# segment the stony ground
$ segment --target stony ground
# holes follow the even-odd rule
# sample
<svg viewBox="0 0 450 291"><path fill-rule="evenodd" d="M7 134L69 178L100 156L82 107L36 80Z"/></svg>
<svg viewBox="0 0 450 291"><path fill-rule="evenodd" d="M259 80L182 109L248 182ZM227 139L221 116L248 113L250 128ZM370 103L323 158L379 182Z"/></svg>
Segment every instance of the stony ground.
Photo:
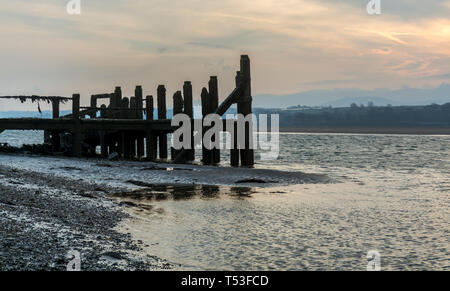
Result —
<svg viewBox="0 0 450 291"><path fill-rule="evenodd" d="M71 258L67 257L69 250L79 251L81 255L81 270L143 270L166 269L173 268L170 264L154 256L145 255L141 250L142 245L132 240L129 234L123 234L113 230L118 223L127 216L114 201L106 198L106 194L117 191L106 186L89 183L82 180L74 180L58 177L52 175L26 171L0 165L0 270L66 270Z"/></svg>
<svg viewBox="0 0 450 291"><path fill-rule="evenodd" d="M0 270L65 270L70 260L67 256L69 251L73 250L81 252L81 270L138 270L173 269L177 267L142 250L146 246L141 242L132 240L131 235L117 230L120 222L129 217L128 207L144 208L148 205L131 205L129 201L122 201L123 196L137 195L144 198L165 199L169 198L180 199L186 196L198 194L197 186L202 185L202 195L214 195L216 186L223 185L245 190L249 187L266 187L308 183L330 183L330 179L323 175L260 169L145 163L133 161L123 161L117 162L92 159L81 159L18 154L0 154ZM166 185L178 185L169 189L165 189ZM205 189L203 185L211 185L211 189Z"/></svg>

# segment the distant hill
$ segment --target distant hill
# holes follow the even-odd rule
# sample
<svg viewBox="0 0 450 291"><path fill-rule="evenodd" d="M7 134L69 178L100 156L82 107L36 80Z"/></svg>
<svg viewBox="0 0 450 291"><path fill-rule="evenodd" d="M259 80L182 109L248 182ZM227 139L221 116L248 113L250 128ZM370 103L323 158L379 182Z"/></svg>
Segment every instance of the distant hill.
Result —
<svg viewBox="0 0 450 291"><path fill-rule="evenodd" d="M443 105L411 106L358 106L335 108L303 108L288 110L259 109L254 111L259 114L263 113L268 114L279 114L280 126L284 127L313 126L326 126L330 127L337 126L443 126L447 127L450 126L450 102Z"/></svg>
<svg viewBox="0 0 450 291"><path fill-rule="evenodd" d="M426 105L434 103L439 104L450 102L450 84L443 84L438 87L429 89L421 89L405 87L397 90L381 89L370 90L352 89L318 90L307 91L293 94L280 95L264 94L254 96L254 106L265 108L286 108L290 106L302 105L309 106L328 106L330 105L339 107L348 106L352 103L365 104L371 100L375 105L382 106L389 104L394 105Z"/></svg>

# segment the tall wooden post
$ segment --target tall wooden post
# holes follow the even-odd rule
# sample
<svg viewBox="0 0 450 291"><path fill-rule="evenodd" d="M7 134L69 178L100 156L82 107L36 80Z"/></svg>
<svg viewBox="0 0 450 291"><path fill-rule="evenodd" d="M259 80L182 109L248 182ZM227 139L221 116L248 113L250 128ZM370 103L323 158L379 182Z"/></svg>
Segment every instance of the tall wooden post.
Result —
<svg viewBox="0 0 450 291"><path fill-rule="evenodd" d="M157 90L158 108L158 119L163 120L163 119L167 119L166 102L166 90L164 85L160 85ZM168 155L167 134L160 134L159 137L159 155L160 159L167 159Z"/></svg>
<svg viewBox="0 0 450 291"><path fill-rule="evenodd" d="M111 115L113 115L109 118L121 118L119 117L121 113L119 109L122 105L122 93L121 88L120 86L116 86L112 97L110 107L115 109L110 110Z"/></svg>
<svg viewBox="0 0 450 291"><path fill-rule="evenodd" d="M139 109L137 112L137 119L142 120L143 118L143 110L142 112L143 106L143 93L142 86L136 86L135 93L136 100L137 104L137 109ZM138 158L142 158L144 155L144 138L140 135L139 135L136 142L137 146L137 154Z"/></svg>
<svg viewBox="0 0 450 291"><path fill-rule="evenodd" d="M186 81L184 84L183 88L184 102L184 113L190 117L191 119L191 147L187 152L186 156L185 156L187 161L194 161L195 159L194 136L194 132L193 125L194 127L193 118L193 102L192 85L190 81Z"/></svg>
<svg viewBox="0 0 450 291"><path fill-rule="evenodd" d="M183 99L181 91L177 91L173 96L173 115L175 118L175 115L183 113ZM177 150L172 147L171 150L171 157L172 161L175 159L180 152L180 150Z"/></svg>
<svg viewBox="0 0 450 291"><path fill-rule="evenodd" d="M97 117L97 112L95 108L97 107L97 99L95 95L91 95L90 104L91 109L90 110L89 116L92 120L93 119ZM96 155L96 146L94 145L90 145L90 149L89 150L91 155Z"/></svg>
<svg viewBox="0 0 450 291"><path fill-rule="evenodd" d="M60 147L60 140L59 131L52 131L51 133L52 139L52 143L53 151L59 151ZM59 118L60 114L60 101L58 100L52 100L52 118L55 119Z"/></svg>
<svg viewBox="0 0 450 291"><path fill-rule="evenodd" d="M58 100L52 100L52 118L56 119L60 117L60 101Z"/></svg>
<svg viewBox="0 0 450 291"><path fill-rule="evenodd" d="M105 158L108 156L108 144L106 138L106 133L107 132L103 131L101 132L100 133L100 137L101 155L104 159ZM105 118L106 114L106 105L102 103L100 113L100 118Z"/></svg>
<svg viewBox="0 0 450 291"><path fill-rule="evenodd" d="M114 103L112 107L116 108L120 108L122 105L122 93L120 85L115 88L114 97ZM120 115L120 110L118 109L114 110L113 110L115 118L117 118L118 115Z"/></svg>
<svg viewBox="0 0 450 291"><path fill-rule="evenodd" d="M132 158L131 147L131 139L130 141L131 136L129 132L122 132L121 135L121 142L123 150L123 158L127 159L131 159ZM122 106L121 114L120 114L122 119L129 119L130 117L130 110L128 110L130 107L130 100L128 97L124 97L123 99L122 97L121 108Z"/></svg>
<svg viewBox="0 0 450 291"><path fill-rule="evenodd" d="M118 108L116 109L112 109L111 112L111 118L118 119L116 118L121 118L122 112L119 107L122 107L122 91L120 86L115 87L114 98L114 104L112 107ZM124 147L123 132L119 133L114 142L115 143L117 142L118 146L116 150L117 150L118 155L121 156L123 155Z"/></svg>
<svg viewBox="0 0 450 291"><path fill-rule="evenodd" d="M147 159L151 161L155 160L157 156L157 137L152 131L148 130L147 129L146 136L146 143ZM154 112L154 103L153 96L147 96L146 99L146 117L148 121L153 120Z"/></svg>
<svg viewBox="0 0 450 291"><path fill-rule="evenodd" d="M73 129L73 155L77 157L81 157L82 153L82 140L81 123L79 118L80 104L80 94L73 94L72 99L72 110L73 124L74 122Z"/></svg>
<svg viewBox="0 0 450 291"><path fill-rule="evenodd" d="M202 161L205 165L209 165L212 164L212 152L206 148L207 145L203 143L205 134L209 128L210 127L204 126L202 125L202 157ZM202 113L203 118L202 120L202 124L203 124L203 121L207 115L211 113L210 100L208 90L205 88L203 88L201 93Z"/></svg>
<svg viewBox="0 0 450 291"><path fill-rule="evenodd" d="M237 123L238 122L234 121L233 126L233 131L231 131L232 137L231 135L232 141L232 145L231 143L232 148L230 151L230 163L232 167L237 167L239 166L240 154L238 147L237 136L238 138L237 129ZM236 74L235 83L236 81L236 87L240 87L240 82L241 76L240 71L237 71Z"/></svg>
<svg viewBox="0 0 450 291"><path fill-rule="evenodd" d="M218 80L216 76L210 76L209 87L210 109L210 113L215 113L217 110L219 105L218 86ZM215 165L216 164L220 163L220 148L216 148L212 150L212 161ZM220 135L214 135L214 141L219 141L220 143Z"/></svg>
<svg viewBox="0 0 450 291"><path fill-rule="evenodd" d="M246 54L241 57L241 71L241 80L240 80L242 88L240 99L237 106L238 108L238 113L242 114L245 117L252 113L252 106L251 83L250 60ZM254 150L250 148L250 143L253 138L253 132L247 123L245 126L245 149L241 150L241 162L242 166L252 167L254 164Z"/></svg>
<svg viewBox="0 0 450 291"><path fill-rule="evenodd" d="M92 108L96 108L97 106L97 98L93 95L91 95L90 106ZM90 113L90 118L96 118L97 114L97 111L93 109L91 110L93 110L91 114Z"/></svg>
<svg viewBox="0 0 450 291"><path fill-rule="evenodd" d="M234 129L232 133L232 148L230 151L230 163L232 167L239 167L239 160L240 154L239 152L237 138L238 138L237 127L237 122L235 121L234 120L233 125Z"/></svg>
<svg viewBox="0 0 450 291"><path fill-rule="evenodd" d="M116 99L116 92L115 92L111 94L110 95L109 101L109 106L107 107L111 108L116 107L116 103L115 105ZM111 117L112 112L110 108L109 110L105 111L105 113L104 117L107 118L111 118ZM117 87L116 88L117 90Z"/></svg>
<svg viewBox="0 0 450 291"><path fill-rule="evenodd" d="M130 158L134 159L136 156L136 141L137 139L135 133L131 132L128 132L126 136L128 138L127 139L126 143L130 150ZM138 100L136 97L132 97L131 96L130 101L129 109L136 109L138 105ZM137 119L138 114L136 110L128 110L128 113L129 119Z"/></svg>

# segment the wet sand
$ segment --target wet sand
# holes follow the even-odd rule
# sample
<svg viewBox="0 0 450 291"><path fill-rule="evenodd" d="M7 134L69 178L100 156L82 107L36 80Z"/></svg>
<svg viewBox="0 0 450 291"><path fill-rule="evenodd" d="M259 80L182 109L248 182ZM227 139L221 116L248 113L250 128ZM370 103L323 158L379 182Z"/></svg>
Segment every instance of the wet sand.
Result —
<svg viewBox="0 0 450 291"><path fill-rule="evenodd" d="M0 270L54 270L63 271L67 269L67 265L70 260L66 256L70 250L80 251L81 257L81 270L148 270L169 269L173 267L162 259L141 253L142 243L132 241L130 234L117 232L114 228L124 219L128 216L117 203L105 197L105 193L120 191L110 187L29 171L20 170L16 168L0 165Z"/></svg>
<svg viewBox="0 0 450 291"><path fill-rule="evenodd" d="M0 154L0 270L65 270L68 262L67 254L71 249L81 252L81 270L138 270L177 269L176 265L142 250L147 247L144 242L134 240L129 232L120 225L131 218L130 207L142 211L157 211L144 202L136 206L137 201L169 199L185 199L196 195L213 196L222 191L218 191L218 187L225 185L231 188L229 195L249 195L253 186L268 187L296 184L323 183L332 182L324 175L310 174L259 169L209 167L194 165L178 165L123 161L116 162L101 160L7 154Z"/></svg>

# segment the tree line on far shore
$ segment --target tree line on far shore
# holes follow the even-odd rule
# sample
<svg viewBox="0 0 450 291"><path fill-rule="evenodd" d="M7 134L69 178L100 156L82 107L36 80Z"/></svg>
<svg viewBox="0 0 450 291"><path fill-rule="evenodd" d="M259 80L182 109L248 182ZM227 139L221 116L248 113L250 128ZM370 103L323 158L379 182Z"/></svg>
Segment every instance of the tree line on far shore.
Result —
<svg viewBox="0 0 450 291"><path fill-rule="evenodd" d="M341 108L312 108L300 106L292 107L286 110L276 109L268 109L254 108L256 114L280 114L280 126L450 126L450 103L439 105L435 104L424 106L374 106L372 102L367 105L361 105L353 104L349 107Z"/></svg>

